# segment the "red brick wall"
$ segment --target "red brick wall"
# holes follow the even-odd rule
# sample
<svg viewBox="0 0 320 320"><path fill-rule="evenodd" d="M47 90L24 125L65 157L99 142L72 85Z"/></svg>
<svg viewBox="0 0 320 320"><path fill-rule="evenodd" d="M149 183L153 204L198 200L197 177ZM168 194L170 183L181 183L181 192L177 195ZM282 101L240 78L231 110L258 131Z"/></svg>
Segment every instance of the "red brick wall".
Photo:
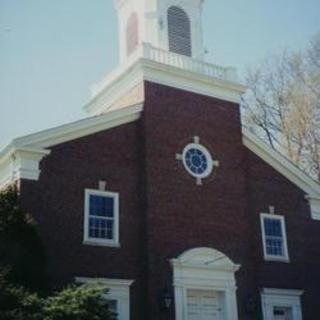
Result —
<svg viewBox="0 0 320 320"><path fill-rule="evenodd" d="M124 125L114 129L89 136L53 147L51 155L41 162L41 174L39 182L23 181L21 186L22 202L25 208L35 216L37 220L46 245L50 264L50 275L54 286L59 286L69 281L76 276L132 279L136 280L132 287L132 309L133 319L143 319L144 266L145 260L144 239L143 234L144 220L141 196L142 192L141 175L141 152L139 122ZM112 248L83 245L84 193L85 188L98 188L98 180L104 180L108 183L106 189L115 192L120 192L120 248Z"/></svg>
<svg viewBox="0 0 320 320"><path fill-rule="evenodd" d="M238 306L241 320L252 319L244 310L245 302L250 295L259 296L259 289L263 287L288 288L306 288L306 294L304 299L305 319L314 319L314 314L320 314L320 310L315 302L320 293L313 280L319 280L319 272L308 275L311 269L315 270L320 267L320 250L319 223L311 220L308 205L301 191L242 145L239 107L234 104L203 96L162 86L147 83L145 91L145 110L143 119L146 141L146 169L149 264L148 282L149 312L151 319L168 319L166 314L160 314L158 305L154 298L158 292L172 281L171 269L168 260L193 247L207 246L220 250L242 266L236 277L238 288ZM259 212L268 210L269 205L275 206L277 213L286 215L289 251L292 264L263 262ZM199 136L201 141L221 163L215 175L205 180L202 186L197 186L194 179L185 171L181 162L175 159L175 154L182 151L183 146L192 140L192 136Z"/></svg>
<svg viewBox="0 0 320 320"><path fill-rule="evenodd" d="M248 257L251 244L249 240L250 228L247 206L245 172L245 150L242 144L239 109L237 105L179 90L147 83L144 120L146 141L146 174L147 184L149 259L149 305L151 314L158 312L158 306L152 299L160 288L172 282L168 260L193 247L212 247L228 255L234 262L243 265L238 277L239 293L239 307L242 314L243 297L254 289L250 279L247 275L252 266ZM204 180L202 186L197 186L195 180L185 170L181 162L175 159L175 155L180 152L187 143L191 142L194 136L200 136L200 143L204 144L220 162L220 166L212 177ZM166 319L165 315L153 319Z"/></svg>
<svg viewBox="0 0 320 320"><path fill-rule="evenodd" d="M50 260L50 271L54 284L58 286L77 276L137 279L132 289L132 320L150 319L155 320L174 319L174 310L165 313L159 309L159 292L172 283L172 272L169 259L176 257L185 250L196 247L211 247L221 251L242 266L237 274L238 300L240 320L252 319L243 308L248 295L258 295L260 287L301 288L306 290L303 302L306 320L315 320L314 315L320 313L316 300L319 296L320 242L319 237L320 223L311 220L308 206L301 191L245 148L242 144L239 107L235 104L188 92L145 82L145 109L142 119L136 122L53 147L52 154L41 162L42 173L39 182L22 181L22 202L26 209L35 215L45 240ZM120 192L120 236L121 248L117 249L82 245L84 188L97 188L98 180L107 180L107 190ZM277 212L286 216L289 252L292 264L263 262L259 212L267 210L269 205L275 206ZM199 187L175 157L194 136L199 136L201 141L220 162L220 168Z"/></svg>
<svg viewBox="0 0 320 320"><path fill-rule="evenodd" d="M254 232L253 242L256 265L255 275L258 288L264 288L304 289L304 293L302 301L304 320L311 320L316 319L315 316L320 316L320 307L318 302L320 295L320 222L311 219L308 202L305 198L304 193L252 153L248 152L247 158L248 168L248 199L250 206L250 213L253 218L253 224L252 229ZM268 205L275 206L275 213L285 216L286 230L287 234L290 263L286 263L264 262L260 229L260 212L268 212Z"/></svg>

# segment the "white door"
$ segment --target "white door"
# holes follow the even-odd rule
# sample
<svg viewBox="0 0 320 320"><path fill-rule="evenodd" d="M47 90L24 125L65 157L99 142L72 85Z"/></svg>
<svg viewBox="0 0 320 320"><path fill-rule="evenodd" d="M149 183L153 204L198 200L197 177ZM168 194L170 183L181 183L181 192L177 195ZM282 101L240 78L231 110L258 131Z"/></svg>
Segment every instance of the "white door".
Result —
<svg viewBox="0 0 320 320"><path fill-rule="evenodd" d="M273 312L273 320L293 320L292 312L292 308L288 307L274 307Z"/></svg>
<svg viewBox="0 0 320 320"><path fill-rule="evenodd" d="M187 312L188 320L222 320L220 316L221 312L219 298L219 293L215 291L199 290L187 290Z"/></svg>

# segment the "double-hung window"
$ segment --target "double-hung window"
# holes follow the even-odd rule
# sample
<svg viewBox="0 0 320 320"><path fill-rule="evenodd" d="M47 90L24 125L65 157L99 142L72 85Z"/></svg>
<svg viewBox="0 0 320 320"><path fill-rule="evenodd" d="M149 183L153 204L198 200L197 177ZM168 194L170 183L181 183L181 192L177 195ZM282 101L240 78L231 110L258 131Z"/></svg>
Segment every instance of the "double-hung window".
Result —
<svg viewBox="0 0 320 320"><path fill-rule="evenodd" d="M265 260L284 261L289 261L287 242L286 236L285 221L283 216L270 214L261 214L261 224L263 245L264 255Z"/></svg>
<svg viewBox="0 0 320 320"><path fill-rule="evenodd" d="M119 246L119 197L118 193L87 189L85 191L85 207L84 230L84 243L87 244L98 245L115 246Z"/></svg>

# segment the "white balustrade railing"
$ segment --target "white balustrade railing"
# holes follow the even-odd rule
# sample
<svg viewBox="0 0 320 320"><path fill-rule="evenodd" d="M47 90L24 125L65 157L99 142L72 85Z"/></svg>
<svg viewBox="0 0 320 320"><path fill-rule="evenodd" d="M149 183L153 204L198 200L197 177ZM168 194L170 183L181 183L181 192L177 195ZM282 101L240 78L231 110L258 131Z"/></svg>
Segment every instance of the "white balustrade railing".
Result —
<svg viewBox="0 0 320 320"><path fill-rule="evenodd" d="M142 43L136 49L126 61L126 62L113 72L106 77L103 81L93 86L92 90L93 96L99 93L119 75L124 72L136 61L142 58L173 67L213 78L216 78L237 83L237 73L235 68L229 67L224 67L212 64L186 56L178 54L158 48L146 43Z"/></svg>
<svg viewBox="0 0 320 320"><path fill-rule="evenodd" d="M174 67L203 75L210 77L217 78L230 81L237 81L236 69L229 67L224 67L212 64L186 56L178 54L158 48L153 47L149 44L143 44L143 57L147 59Z"/></svg>

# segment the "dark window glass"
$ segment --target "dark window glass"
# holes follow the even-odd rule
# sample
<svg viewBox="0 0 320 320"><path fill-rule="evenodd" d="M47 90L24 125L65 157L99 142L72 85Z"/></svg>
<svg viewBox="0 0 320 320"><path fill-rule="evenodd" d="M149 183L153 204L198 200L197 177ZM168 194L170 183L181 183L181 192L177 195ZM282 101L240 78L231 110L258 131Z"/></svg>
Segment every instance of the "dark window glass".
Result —
<svg viewBox="0 0 320 320"><path fill-rule="evenodd" d="M208 166L208 162L206 157L201 150L195 148L191 148L186 152L185 157L186 164L192 173L197 174L201 175L207 170Z"/></svg>
<svg viewBox="0 0 320 320"><path fill-rule="evenodd" d="M266 217L265 222L265 229L266 235L271 236L283 237L282 236L281 221L277 219L267 219Z"/></svg>
<svg viewBox="0 0 320 320"><path fill-rule="evenodd" d="M90 210L89 214L92 216L111 217L113 217L114 213L114 199L111 197L107 197L95 195L91 195L90 198Z"/></svg>
<svg viewBox="0 0 320 320"><path fill-rule="evenodd" d="M114 199L111 197L95 195L90 195L89 200L89 237L97 239L105 239L112 240L114 237Z"/></svg>
<svg viewBox="0 0 320 320"><path fill-rule="evenodd" d="M284 246L284 240L283 238L281 220L277 219L268 218L264 218L265 239L266 251L268 255L277 256L283 256L285 255Z"/></svg>

